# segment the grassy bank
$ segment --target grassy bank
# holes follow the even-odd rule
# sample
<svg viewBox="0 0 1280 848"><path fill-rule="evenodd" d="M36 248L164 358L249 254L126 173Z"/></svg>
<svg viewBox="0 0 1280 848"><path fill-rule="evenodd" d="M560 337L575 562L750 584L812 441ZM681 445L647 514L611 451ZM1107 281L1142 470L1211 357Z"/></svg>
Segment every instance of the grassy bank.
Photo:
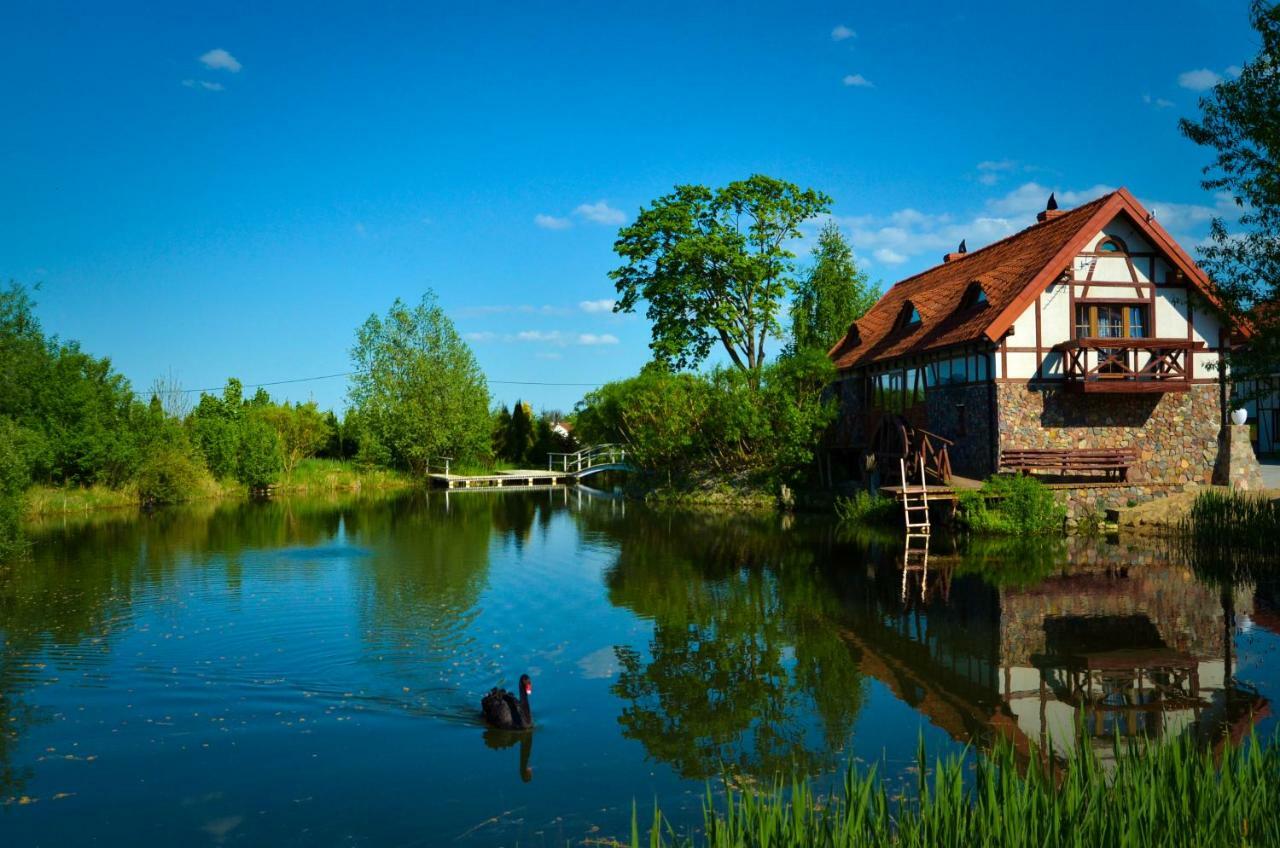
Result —
<svg viewBox="0 0 1280 848"><path fill-rule="evenodd" d="M877 776L875 769L850 768L841 790L829 796L818 795L811 782L799 781L758 794L730 791L718 803L709 791L704 804L704 832L691 838L674 835L657 810L649 834L633 823L631 845L725 848L773 848L881 846L1005 846L1015 848L1050 846L1259 846L1280 844L1280 795L1273 782L1280 771L1280 747L1251 740L1242 747L1225 749L1219 761L1186 736L1172 742L1124 752L1114 770L1105 769L1095 754L1086 749L1055 769L1020 769L1013 752L1005 747L989 757L979 756L970 775L967 763L955 757L930 767L921 751L914 797L903 798Z"/></svg>
<svg viewBox="0 0 1280 848"><path fill-rule="evenodd" d="M378 468L362 468L352 463L326 459L310 459L299 462L293 473L282 479L273 491L280 494L313 494L401 489L415 485L412 478L400 472ZM79 515L101 511L139 509L139 497L136 488L129 486L114 489L105 486L67 487L37 485L27 491L24 498L24 519L29 522L56 516ZM247 488L231 480L221 482L206 476L199 480L188 499L192 501L217 500L248 497Z"/></svg>

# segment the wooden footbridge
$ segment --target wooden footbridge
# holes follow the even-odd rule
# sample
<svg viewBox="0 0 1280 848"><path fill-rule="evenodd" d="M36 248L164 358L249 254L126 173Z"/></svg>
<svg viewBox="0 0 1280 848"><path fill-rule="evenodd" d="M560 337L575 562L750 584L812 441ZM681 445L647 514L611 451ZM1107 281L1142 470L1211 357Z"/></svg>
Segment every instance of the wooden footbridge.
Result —
<svg viewBox="0 0 1280 848"><path fill-rule="evenodd" d="M626 449L614 444L599 444L571 453L549 453L546 469L516 469L476 475L456 474L451 471L452 458L442 457L433 463L427 477L433 485L446 488L492 488L573 485L590 476L609 471L630 471L633 467L627 462Z"/></svg>

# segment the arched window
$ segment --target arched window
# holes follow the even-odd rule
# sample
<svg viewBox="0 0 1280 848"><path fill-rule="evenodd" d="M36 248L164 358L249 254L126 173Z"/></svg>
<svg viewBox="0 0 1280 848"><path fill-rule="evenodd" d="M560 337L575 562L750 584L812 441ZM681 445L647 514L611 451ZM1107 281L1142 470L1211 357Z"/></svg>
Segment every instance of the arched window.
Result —
<svg viewBox="0 0 1280 848"><path fill-rule="evenodd" d="M1098 245L1096 249L1096 253L1111 253L1124 255L1128 253L1127 248L1122 240L1113 236L1107 236Z"/></svg>
<svg viewBox="0 0 1280 848"><path fill-rule="evenodd" d="M962 310L976 307L985 306L988 302L986 293L979 282L973 281L968 286L962 296L959 307Z"/></svg>

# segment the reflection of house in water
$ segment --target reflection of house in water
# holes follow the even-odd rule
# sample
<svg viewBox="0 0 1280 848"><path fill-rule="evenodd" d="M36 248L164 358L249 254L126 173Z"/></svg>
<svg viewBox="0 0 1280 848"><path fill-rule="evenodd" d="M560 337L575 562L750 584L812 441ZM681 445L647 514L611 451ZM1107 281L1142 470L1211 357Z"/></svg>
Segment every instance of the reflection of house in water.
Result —
<svg viewBox="0 0 1280 848"><path fill-rule="evenodd" d="M1067 569L1027 587L996 587L975 576L950 574L944 557L934 556L927 575L877 573L872 583L848 590L873 592L872 604L851 603L853 620L842 634L860 656L860 667L954 738L988 744L1001 737L1025 754L1035 745L1064 754L1077 743L1077 728L1084 729L1101 755L1109 756L1113 737L1171 736L1190 732L1207 741L1242 737L1268 710L1267 700L1232 681L1232 617L1251 611L1251 594L1226 593L1196 581L1187 569L1154 562L1131 568L1118 564L1133 553L1117 550L1114 565L1099 561ZM899 595L898 604L888 603L889 590Z"/></svg>

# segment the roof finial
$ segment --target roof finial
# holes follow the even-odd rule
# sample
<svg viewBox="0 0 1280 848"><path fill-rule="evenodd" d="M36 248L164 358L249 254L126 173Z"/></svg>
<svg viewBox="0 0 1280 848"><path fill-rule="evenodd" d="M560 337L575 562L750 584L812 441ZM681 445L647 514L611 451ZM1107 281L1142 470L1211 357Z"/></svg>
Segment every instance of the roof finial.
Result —
<svg viewBox="0 0 1280 848"><path fill-rule="evenodd" d="M1056 200L1056 196L1054 192L1052 192L1049 198L1046 206L1046 210L1051 211L1058 209L1058 204Z"/></svg>
<svg viewBox="0 0 1280 848"><path fill-rule="evenodd" d="M957 252L962 254L967 253L967 249L966 240L962 238L962 240L959 244Z"/></svg>

